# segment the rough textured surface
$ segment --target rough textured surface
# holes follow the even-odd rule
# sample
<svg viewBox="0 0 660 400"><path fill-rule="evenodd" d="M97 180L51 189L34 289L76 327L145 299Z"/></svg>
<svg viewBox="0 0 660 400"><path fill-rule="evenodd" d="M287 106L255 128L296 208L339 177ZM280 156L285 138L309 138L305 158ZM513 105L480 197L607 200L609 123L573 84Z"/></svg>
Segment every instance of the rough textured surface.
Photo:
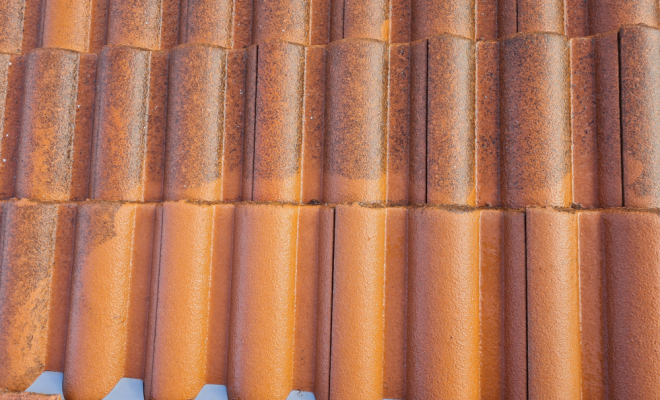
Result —
<svg viewBox="0 0 660 400"><path fill-rule="evenodd" d="M110 392L122 377L144 379L147 322L154 221L154 205L125 204L105 202L93 202L79 206L76 224L76 243L74 253L75 262L71 280L71 302L69 316L63 389L65 398L103 398Z"/></svg>
<svg viewBox="0 0 660 400"><path fill-rule="evenodd" d="M475 116L474 112L475 102L475 54L474 41L447 36L428 39L426 142L426 184L427 188L426 203L438 204L475 205Z"/></svg>
<svg viewBox="0 0 660 400"><path fill-rule="evenodd" d="M653 0L630 0L621 2L610 0L590 0L588 9L589 17L588 22L589 30L589 34L595 34L604 33L621 28L622 26L632 24L643 24L648 26L657 28L659 22L658 3Z"/></svg>
<svg viewBox="0 0 660 400"><path fill-rule="evenodd" d="M387 191L387 111L388 53L386 44L371 40L362 40L350 39L331 44L328 48L327 61L326 126L324 169L323 201L333 203L359 201L371 203L385 203Z"/></svg>
<svg viewBox="0 0 660 400"><path fill-rule="evenodd" d="M498 399L503 397L504 381L504 361L505 354L503 346L504 340L503 334L504 330L504 274L503 263L504 237L503 233L504 213L499 210L485 210L480 213L479 230L479 255L480 287L479 291L480 305L480 367L481 399Z"/></svg>
<svg viewBox="0 0 660 400"><path fill-rule="evenodd" d="M658 303L658 287L660 280L657 267L660 261L658 256L660 221L657 212L616 211L605 213L603 219L604 224L607 328L607 386L609 398L652 398L660 395L660 382L657 375L660 370L660 361L657 356L659 343L653 338L660 327Z"/></svg>
<svg viewBox="0 0 660 400"><path fill-rule="evenodd" d="M234 261L235 265L232 276L232 296L236 301L232 302L229 329L229 349L227 379L229 399L284 399L293 388L294 374L294 353L297 246L300 206L285 206L245 205L237 207L236 220Z"/></svg>
<svg viewBox="0 0 660 400"><path fill-rule="evenodd" d="M271 0L87 0L83 1L61 0L3 0L0 4L0 52L25 53L40 47L54 47L84 52L98 53L107 44L127 45L150 50L169 50L178 44L193 43L207 44L237 49L256 44L279 41L311 46L323 45L346 38L374 39L392 43L405 43L444 34L479 40L502 39L515 33L551 32L573 37L581 37L615 31L626 25L639 24L657 28L659 15L657 0L546 0L440 0L371 0L365 1L345 0L297 0L293 1Z"/></svg>
<svg viewBox="0 0 660 400"><path fill-rule="evenodd" d="M413 210L410 215L409 314L407 399L450 398L479 399L480 374L479 321L479 213L474 211L446 210L429 207ZM446 371L439 375L434 371Z"/></svg>
<svg viewBox="0 0 660 400"><path fill-rule="evenodd" d="M317 400L451 398L507 399L566 398L660 398L657 348L657 210L660 206L659 120L660 39L658 2L651 0L0 0L0 393L18 397L43 371L63 372L67 399L101 399L123 378L143 379L146 399L195 398L205 384L226 385L231 399L282 400L293 390L313 392Z"/></svg>
<svg viewBox="0 0 660 400"><path fill-rule="evenodd" d="M527 294L526 257L526 234L525 230L526 216L523 212L506 211L504 215L503 228L503 254L504 328L503 338L504 364L504 399L526 399L528 394L528 369Z"/></svg>
<svg viewBox="0 0 660 400"><path fill-rule="evenodd" d="M92 151L91 184L91 198L103 200L142 201L158 201L162 199L163 185L163 168L167 94L167 72L168 57L166 53L153 52L122 46L105 46L99 57L98 78L94 124L94 139Z"/></svg>
<svg viewBox="0 0 660 400"><path fill-rule="evenodd" d="M475 35L475 0L450 0L444 1L422 0L411 0L412 11L411 20L411 39L413 41L441 34L447 34L469 38L473 39ZM477 2L478 6L482 6L484 2ZM485 10L480 9L479 11L485 12Z"/></svg>
<svg viewBox="0 0 660 400"><path fill-rule="evenodd" d="M180 32L179 37L180 43L203 43L230 48L241 48L250 44L251 18L249 14L251 10L251 3L245 0L230 1L226 0L217 1L213 0L182 0L180 5L181 9Z"/></svg>
<svg viewBox="0 0 660 400"><path fill-rule="evenodd" d="M330 400L337 400L354 397L371 400L379 400L383 398L384 327L384 292L386 251L386 210L382 208L366 208L355 205L337 207L335 213L335 243L332 318L331 354L330 367Z"/></svg>
<svg viewBox="0 0 660 400"><path fill-rule="evenodd" d="M232 201L240 200L241 186L243 135L243 109L245 97L245 71L246 55L244 51L228 51L221 48L195 44L178 46L171 54L170 74L172 78L169 93L167 138L166 142L164 198L168 200Z"/></svg>
<svg viewBox="0 0 660 400"><path fill-rule="evenodd" d="M598 202L600 207L623 207L622 161L621 150L622 141L621 136L621 121L620 90L619 78L620 74L618 36L616 31L595 37L596 89L596 124L598 164Z"/></svg>
<svg viewBox="0 0 660 400"><path fill-rule="evenodd" d="M478 206L500 206L500 132L499 103L499 43L493 42L478 42L476 46L476 82L475 125L476 131L475 154L476 158L475 173L476 199L474 203Z"/></svg>
<svg viewBox="0 0 660 400"><path fill-rule="evenodd" d="M0 145L0 156L3 160L0 164L0 198L4 199L14 197L15 193L16 175L17 162L20 139L24 84L25 56L12 56L1 53L0 58L0 111L2 116L1 120Z"/></svg>
<svg viewBox="0 0 660 400"><path fill-rule="evenodd" d="M2 202L1 246L3 250L0 278L0 363L0 388L13 391L25 390L45 370L62 371L69 304L69 290L72 261L73 235L76 206L72 204L42 204L26 200Z"/></svg>
<svg viewBox="0 0 660 400"><path fill-rule="evenodd" d="M515 208L534 205L570 206L572 198L570 127L569 53L568 41L563 37L553 34L518 34L502 42L500 46L500 83L502 180L501 193L503 206Z"/></svg>
<svg viewBox="0 0 660 400"><path fill-rule="evenodd" d="M22 198L63 201L70 200L82 200L88 198L88 189L92 135L92 111L94 99L94 76L91 72L96 69L96 55L81 55L75 52L56 49L38 49L29 54L26 61L25 88L23 104L23 114L17 173L16 196Z"/></svg>
<svg viewBox="0 0 660 400"><path fill-rule="evenodd" d="M575 212L533 208L527 210L526 222L527 282L528 391L529 398L545 397L555 399L581 399L582 392L579 290L577 218Z"/></svg>
<svg viewBox="0 0 660 400"><path fill-rule="evenodd" d="M145 391L151 398L194 398L205 384L225 384L230 296L233 253L234 205L205 206L178 202L165 204L156 211L157 217L151 286L151 306L147 347ZM191 329L179 329L183 324ZM209 345L210 339L214 345Z"/></svg>
<svg viewBox="0 0 660 400"><path fill-rule="evenodd" d="M578 235L580 290L580 299L582 342L582 388L583 398L606 398L606 339L605 326L606 318L605 301L606 297L605 286L604 255L604 233L601 210L593 212L578 213Z"/></svg>
<svg viewBox="0 0 660 400"><path fill-rule="evenodd" d="M623 177L623 204L628 207L653 208L660 207L660 110L657 106L660 99L660 71L658 67L660 59L660 30L639 26L621 29L620 36L621 113Z"/></svg>

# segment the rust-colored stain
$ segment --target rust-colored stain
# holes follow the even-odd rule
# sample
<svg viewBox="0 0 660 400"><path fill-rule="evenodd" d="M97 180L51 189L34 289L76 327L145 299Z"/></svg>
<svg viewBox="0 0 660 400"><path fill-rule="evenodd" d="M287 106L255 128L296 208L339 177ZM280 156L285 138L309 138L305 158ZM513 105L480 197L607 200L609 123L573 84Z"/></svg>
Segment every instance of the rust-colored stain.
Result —
<svg viewBox="0 0 660 400"><path fill-rule="evenodd" d="M45 371L62 373L66 399L103 399L123 377L143 380L145 399L194 399L205 385L225 385L231 400L283 400L294 390L313 392L317 400L384 399L660 399L660 276L660 160L660 10L655 0L0 0L0 399L57 398L23 392Z"/></svg>

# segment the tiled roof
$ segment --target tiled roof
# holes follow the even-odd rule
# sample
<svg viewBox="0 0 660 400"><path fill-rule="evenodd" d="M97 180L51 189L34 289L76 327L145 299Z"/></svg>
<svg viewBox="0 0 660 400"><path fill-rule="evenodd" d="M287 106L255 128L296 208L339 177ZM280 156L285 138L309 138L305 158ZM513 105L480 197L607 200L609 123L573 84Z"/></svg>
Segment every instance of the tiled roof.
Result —
<svg viewBox="0 0 660 400"><path fill-rule="evenodd" d="M0 400L31 398L25 391L46 371L62 373L66 400L103 399L124 377L143 381L145 399L194 399L205 385L226 385L230 400L284 400L292 390L313 392L317 400L384 399L660 399L660 10L655 0L0 0Z"/></svg>

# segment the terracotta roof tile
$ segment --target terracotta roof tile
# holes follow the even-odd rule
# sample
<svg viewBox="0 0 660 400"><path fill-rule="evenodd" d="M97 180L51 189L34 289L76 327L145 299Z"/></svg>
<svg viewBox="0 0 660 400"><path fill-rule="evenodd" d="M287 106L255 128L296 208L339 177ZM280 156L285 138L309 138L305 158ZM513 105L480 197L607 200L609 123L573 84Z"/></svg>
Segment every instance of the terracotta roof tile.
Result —
<svg viewBox="0 0 660 400"><path fill-rule="evenodd" d="M385 202L387 198L387 138L388 84L389 70L388 65L389 53L387 43L372 40L350 39L332 43L327 50L326 136L325 145L323 201L332 203L358 201L374 203Z"/></svg>
<svg viewBox="0 0 660 400"><path fill-rule="evenodd" d="M578 232L577 217L575 212L533 208L526 211L527 306L528 369L528 396L533 397L542 396L580 398L582 382L581 375L581 356L578 257Z"/></svg>
<svg viewBox="0 0 660 400"><path fill-rule="evenodd" d="M426 186L427 190L426 202L436 204L448 204L475 205L475 44L471 40L449 36L437 36L428 39L427 60L427 75L426 132L414 132L426 138Z"/></svg>
<svg viewBox="0 0 660 400"><path fill-rule="evenodd" d="M476 44L475 63L476 67L475 108L475 174L476 197L475 204L479 206L500 206L500 132L499 93L499 42L481 41Z"/></svg>
<svg viewBox="0 0 660 400"><path fill-rule="evenodd" d="M15 391L25 390L44 370L63 371L71 270L73 261L72 257L76 204L43 204L27 200L1 202L2 210L2 263L0 279L0 324L2 328L0 338L0 388Z"/></svg>
<svg viewBox="0 0 660 400"><path fill-rule="evenodd" d="M0 17L0 51L11 53L26 53L37 47L57 47L83 52L99 52L104 44L115 44L138 47L151 50L169 50L178 44L203 43L232 48L240 48L272 41L284 41L306 45L324 45L334 41L350 38L376 39L392 43L406 43L441 34L456 35L471 39L493 40L522 32L552 32L573 37L580 37L613 31L630 24L642 24L652 27L659 27L657 4L652 0L631 0L622 4L609 0L576 0L539 2L530 0L476 0L462 1L398 0L391 2L372 0L365 2L334 0L298 0L291 2L272 0L247 1L169 0L163 2L128 0L73 2L69 0L4 0Z"/></svg>
<svg viewBox="0 0 660 400"><path fill-rule="evenodd" d="M16 173L18 153L20 138L21 121L25 66L25 56L16 55L0 54L0 108L1 112L0 153L1 160L0 167L0 198L4 199L13 197L15 193Z"/></svg>
<svg viewBox="0 0 660 400"><path fill-rule="evenodd" d="M652 0L635 0L624 2L616 2L612 0L599 0L594 2L589 2L588 13L588 17L589 34L596 34L603 33L618 29L625 25L634 24L643 24L651 27L658 28L659 22L658 6L656 2Z"/></svg>
<svg viewBox="0 0 660 400"><path fill-rule="evenodd" d="M657 28L659 19L657 3L652 0L632 0L624 2L609 0L570 0L564 1L552 0L540 2L533 0L501 0L496 2L499 8L497 25L500 39L514 33L527 32L552 32L566 35L570 37L581 37L609 32L631 24L642 24ZM477 24L480 18L492 18L488 16L478 14Z"/></svg>
<svg viewBox="0 0 660 400"><path fill-rule="evenodd" d="M227 368L227 348L233 252L233 234L235 221L233 205L198 205L179 202L165 204L157 209L150 305L149 330L146 359L145 392L155 398L194 398L204 384L227 384L225 377Z"/></svg>
<svg viewBox="0 0 660 400"><path fill-rule="evenodd" d="M659 367L656 359L649 355L657 351L657 343L648 339L660 328L655 313L656 308L652 303L658 301L657 285L659 277L657 268L658 262L658 232L660 220L655 212L624 211L604 213L603 218L605 243L606 305L607 319L605 332L607 336L608 395L612 397L642 397L655 396L660 390L655 374ZM629 268L632 264L637 268Z"/></svg>
<svg viewBox="0 0 660 400"><path fill-rule="evenodd" d="M570 129L569 54L569 44L565 37L554 34L519 34L504 40L500 46L500 78L502 182L501 193L503 206L517 208L532 205L570 206L572 196Z"/></svg>
<svg viewBox="0 0 660 400"><path fill-rule="evenodd" d="M333 282L334 276L333 264L335 251L335 236L334 232L335 214L335 207L321 206L319 210L318 260L316 311L316 338L314 380L314 392L316 397L320 399L328 399L330 394L330 372L332 333Z"/></svg>
<svg viewBox="0 0 660 400"><path fill-rule="evenodd" d="M331 0L295 0L291 1L273 0L258 0L253 2L252 7L253 44L260 44L272 41L283 41L309 45L316 45L327 44L328 38L329 13Z"/></svg>
<svg viewBox="0 0 660 400"><path fill-rule="evenodd" d="M485 210L480 213L479 232L480 310L480 370L481 392L496 397L503 395L504 381L504 366L502 362L505 355L503 346L504 342L504 299L502 295L504 284L503 251L503 235L504 213L500 210Z"/></svg>
<svg viewBox="0 0 660 400"><path fill-rule="evenodd" d="M0 46L0 51L7 53L26 53L39 46L39 34L41 23L41 7L42 1L38 0L3 0L0 4Z"/></svg>
<svg viewBox="0 0 660 400"><path fill-rule="evenodd" d="M580 294L582 368L582 392L584 397L597 398L605 397L606 368L605 351L606 346L605 319L605 272L603 268L604 262L604 237L601 211L585 212L578 214L578 234Z"/></svg>
<svg viewBox="0 0 660 400"><path fill-rule="evenodd" d="M409 218L410 227L409 270L409 300L407 361L408 377L406 394L411 398L476 398L480 392L479 263L479 213L475 211L447 210L428 207L411 211ZM434 371L446 371L441 378Z"/></svg>
<svg viewBox="0 0 660 400"><path fill-rule="evenodd" d="M178 0L108 0L107 44L114 44L139 47L152 50L167 50L177 44L178 36L179 13L180 5Z"/></svg>
<svg viewBox="0 0 660 400"><path fill-rule="evenodd" d="M26 56L25 88L22 113L20 146L18 154L16 189L16 196L20 198L61 201L72 200L80 200L88 198L88 188L90 165L90 153L92 138L92 113L95 89L96 56L58 49L35 49Z"/></svg>
<svg viewBox="0 0 660 400"><path fill-rule="evenodd" d="M313 321L305 318L305 308L298 297L299 293L311 302L316 297L305 292L315 285L298 285L301 281L313 276L317 261L306 256L306 250L317 246L318 236L318 210L296 206L240 205L236 208L234 265L232 277L232 299L229 329L229 347L227 381L230 397L242 398L286 397L294 387L294 381L309 390L312 383L313 362L301 364L296 356L300 351L314 353L313 339L306 334L314 334ZM303 330L296 329L297 325L309 321ZM313 303L305 306L313 308Z"/></svg>
<svg viewBox="0 0 660 400"><path fill-rule="evenodd" d="M517 22L518 32L551 32L560 34L564 34L564 2L561 0L548 0L539 2L535 0L517 0Z"/></svg>
<svg viewBox="0 0 660 400"><path fill-rule="evenodd" d="M526 399L528 392L527 317L526 238L525 226L526 222L526 216L524 212L514 211L505 211L503 217L502 243L503 291L504 315L503 349L504 357L504 397L508 399Z"/></svg>
<svg viewBox="0 0 660 400"><path fill-rule="evenodd" d="M660 175L658 129L660 33L656 0L552 0L543 2L528 0L292 0L102 0L0 0L0 398L19 398L41 375L62 374L64 395L69 399L106 397L125 378L142 385L146 399L195 398L200 391L225 385L230 399L282 399L296 389L312 393L318 400L464 398L659 398L656 334L660 300L657 293Z"/></svg>
<svg viewBox="0 0 660 400"><path fill-rule="evenodd" d="M256 92L254 103L248 104L249 108L254 107L254 118L246 121L255 136L247 141L253 146L246 148L246 153L252 153L252 163L246 166L246 174L252 174L252 188L244 188L252 194L245 200L264 201L308 201L321 199L322 175L323 121L323 94L325 87L325 49L320 47L310 47L280 42L261 44L249 55L258 57L252 64L256 69L256 81L253 86Z"/></svg>
<svg viewBox="0 0 660 400"><path fill-rule="evenodd" d="M620 66L618 60L619 54L616 32L596 36L595 42L596 74L596 117L598 165L599 207L618 207L623 206L623 199L621 143L621 122L620 93L619 76Z"/></svg>
<svg viewBox="0 0 660 400"><path fill-rule="evenodd" d="M79 205L76 226L75 262L71 280L71 299L64 371L64 398L104 398L122 377L144 379L144 367L154 219L154 205L125 204L96 202Z"/></svg>
<svg viewBox="0 0 660 400"><path fill-rule="evenodd" d="M182 0L180 7L181 16L179 41L181 44L188 43L203 43L232 48L248 47L251 43L251 19L252 7L249 1L244 0L234 1L223 0L219 1L213 0Z"/></svg>
<svg viewBox="0 0 660 400"><path fill-rule="evenodd" d="M222 48L196 44L177 46L171 53L168 117L165 163L164 198L168 200L234 201L241 199L243 148L243 117L245 102L246 54L244 50L227 50Z"/></svg>
<svg viewBox="0 0 660 400"><path fill-rule="evenodd" d="M367 208L356 205L337 206L335 217L335 251L333 263L334 276L333 283L332 322L330 373L330 398L348 398L358 393L360 397L368 399L383 399L384 341L384 318L386 251L386 236L387 214L385 208Z"/></svg>
<svg viewBox="0 0 660 400"><path fill-rule="evenodd" d="M656 106L660 92L660 71L652 67L660 58L660 30L640 26L623 28L620 33L621 121L623 173L623 191L624 205L630 207L657 208L660 204L660 136L655 128L660 122L660 115Z"/></svg>
<svg viewBox="0 0 660 400"><path fill-rule="evenodd" d="M619 94L619 69L617 37L616 32L571 40L571 75L572 141L573 203L589 208L600 207L614 207L623 205L621 175L621 142Z"/></svg>
<svg viewBox="0 0 660 400"><path fill-rule="evenodd" d="M90 197L94 199L132 201L161 201L163 189L163 171L166 121L168 53L152 52L124 46L106 46L99 55L98 63L96 103L95 107L93 148L90 185Z"/></svg>
<svg viewBox="0 0 660 400"><path fill-rule="evenodd" d="M50 0L42 3L42 15L41 47L57 47L82 52L98 52L106 42L107 24L106 25L108 1L91 1L81 2L69 0Z"/></svg>
<svg viewBox="0 0 660 400"><path fill-rule="evenodd" d="M439 2L430 0L411 0L412 13L409 21L411 28L411 36L410 40L414 41L441 34L449 34L474 39L475 35L475 0L469 0L465 1L457 0L451 0ZM486 4L483 0L477 2L478 12L486 14L487 7L497 3L490 1ZM487 18L477 18L477 31L483 30L485 25L492 21Z"/></svg>

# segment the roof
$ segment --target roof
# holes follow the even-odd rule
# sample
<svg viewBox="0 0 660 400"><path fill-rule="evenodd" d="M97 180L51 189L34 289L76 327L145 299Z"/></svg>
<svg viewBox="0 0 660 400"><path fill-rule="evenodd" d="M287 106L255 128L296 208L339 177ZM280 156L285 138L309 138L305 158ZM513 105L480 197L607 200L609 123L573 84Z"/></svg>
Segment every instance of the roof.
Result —
<svg viewBox="0 0 660 400"><path fill-rule="evenodd" d="M318 400L476 398L660 398L660 321L660 16L656 0L555 0L362 0L144 0L0 0L0 391L0 399L18 399L44 371L61 372L66 399L104 399L123 377L142 380L146 399L193 399L205 385L226 385L230 399L283 399L293 390L312 392Z"/></svg>

